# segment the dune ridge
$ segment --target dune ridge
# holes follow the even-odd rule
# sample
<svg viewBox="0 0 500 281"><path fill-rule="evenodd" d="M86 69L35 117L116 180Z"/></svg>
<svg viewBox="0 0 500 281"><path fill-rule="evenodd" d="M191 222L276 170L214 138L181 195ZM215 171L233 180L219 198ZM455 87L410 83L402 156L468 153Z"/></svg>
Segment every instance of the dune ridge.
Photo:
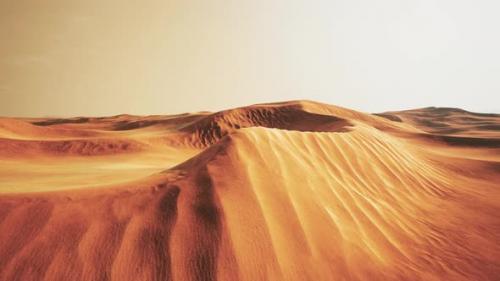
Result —
<svg viewBox="0 0 500 281"><path fill-rule="evenodd" d="M239 129L245 128L258 127L274 128L286 130L327 132L332 131L347 130L351 124L346 120L336 116L306 111L300 102L277 105L258 105L250 107L228 110L211 114L181 128L181 131L189 133L189 144L201 147L206 147L215 143L223 137Z"/></svg>
<svg viewBox="0 0 500 281"><path fill-rule="evenodd" d="M496 280L500 274L500 220L496 214L500 211L499 168L500 155L495 147L471 147L460 142L453 146L439 139L428 140L433 133L401 118L401 121L308 101L298 101L245 107L213 114L203 113L191 116L155 117L148 118L120 116L107 118L105 127L96 119L90 128L111 141L113 137L141 143L141 150L118 151L112 156L98 149L94 154L48 153L34 145L30 156L1 154L6 168L28 161L51 161L56 168L60 161L70 165L79 161L100 167L104 161L131 162L142 158L151 168L125 167L113 174L112 178L133 173L137 176L119 184L102 180L91 188L52 188L58 183L49 181L37 190L18 190L0 195L0 280ZM56 130L60 125L85 131L85 122L47 121L41 127ZM476 133L485 128L480 125L474 134L461 136L488 140L494 132ZM133 124L125 130L115 130L119 124ZM92 140L96 137L73 137L77 140Z"/></svg>

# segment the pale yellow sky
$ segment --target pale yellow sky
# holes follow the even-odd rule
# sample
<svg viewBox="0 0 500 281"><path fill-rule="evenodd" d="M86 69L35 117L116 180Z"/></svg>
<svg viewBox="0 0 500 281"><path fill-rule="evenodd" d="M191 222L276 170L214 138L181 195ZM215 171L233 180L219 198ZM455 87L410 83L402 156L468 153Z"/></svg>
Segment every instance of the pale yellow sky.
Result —
<svg viewBox="0 0 500 281"><path fill-rule="evenodd" d="M372 112L436 105L460 107L476 111L500 112L500 40L498 34L500 5L497 1L407 0L324 0L320 1L292 0L146 0L142 1L118 0L0 0L0 116L57 116L133 114L168 114L206 110L216 110L255 103L296 99L310 99Z"/></svg>

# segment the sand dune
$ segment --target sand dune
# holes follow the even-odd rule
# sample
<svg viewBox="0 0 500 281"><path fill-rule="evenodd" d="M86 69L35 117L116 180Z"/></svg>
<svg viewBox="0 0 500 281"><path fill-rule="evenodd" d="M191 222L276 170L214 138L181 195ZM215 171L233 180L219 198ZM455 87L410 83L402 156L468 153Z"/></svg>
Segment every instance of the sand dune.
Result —
<svg viewBox="0 0 500 281"><path fill-rule="evenodd" d="M45 119L2 119L0 125L0 280L465 280L498 280L500 273L500 147L499 116L436 108L372 115L334 106L307 101L256 105L213 113L186 114L173 116L136 116L124 115L100 118Z"/></svg>
<svg viewBox="0 0 500 281"><path fill-rule="evenodd" d="M454 108L440 108L431 107L421 109L396 112L391 112L380 114L379 115L395 121L409 123L430 133L472 137L473 136L494 138L498 139L500 136L500 114L476 113Z"/></svg>

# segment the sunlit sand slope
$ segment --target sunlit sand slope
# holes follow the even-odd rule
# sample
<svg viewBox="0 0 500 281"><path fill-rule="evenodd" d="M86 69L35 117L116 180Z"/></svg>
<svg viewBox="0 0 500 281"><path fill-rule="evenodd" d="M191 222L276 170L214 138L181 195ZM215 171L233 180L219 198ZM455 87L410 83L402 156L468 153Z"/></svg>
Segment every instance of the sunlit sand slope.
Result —
<svg viewBox="0 0 500 281"><path fill-rule="evenodd" d="M449 134L433 132L411 121L397 120L387 115L377 116L313 102L287 102L246 107L212 114L206 113L175 116L120 116L98 119L16 120L29 129L15 130L18 126L5 126L2 144L10 150L1 154L1 166L16 172L17 177L0 174L9 187L0 186L0 280L345 280L499 280L500 272L500 154L495 146L495 131L478 125L470 135L452 136L467 139L493 140L493 145L474 145L460 140L453 144L441 137ZM107 144L91 153L79 153L83 141L98 142L104 140L116 145L121 142L134 143L133 149L116 150ZM38 143L68 141L73 150L47 149ZM12 142L23 141L28 149L15 152Z"/></svg>

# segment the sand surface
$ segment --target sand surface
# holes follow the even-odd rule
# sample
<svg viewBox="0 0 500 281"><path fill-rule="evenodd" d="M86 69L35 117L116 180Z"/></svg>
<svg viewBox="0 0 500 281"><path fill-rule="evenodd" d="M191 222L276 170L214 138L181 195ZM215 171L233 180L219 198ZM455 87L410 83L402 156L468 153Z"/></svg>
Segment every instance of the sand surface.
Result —
<svg viewBox="0 0 500 281"><path fill-rule="evenodd" d="M135 281L146 280L441 280L462 281L500 280L500 115L475 113L449 108L431 108L376 114L367 114L335 106L306 101L296 101L251 106L218 112L161 116L137 116L125 115L97 118L46 119L42 118L0 118L0 280L97 280Z"/></svg>

